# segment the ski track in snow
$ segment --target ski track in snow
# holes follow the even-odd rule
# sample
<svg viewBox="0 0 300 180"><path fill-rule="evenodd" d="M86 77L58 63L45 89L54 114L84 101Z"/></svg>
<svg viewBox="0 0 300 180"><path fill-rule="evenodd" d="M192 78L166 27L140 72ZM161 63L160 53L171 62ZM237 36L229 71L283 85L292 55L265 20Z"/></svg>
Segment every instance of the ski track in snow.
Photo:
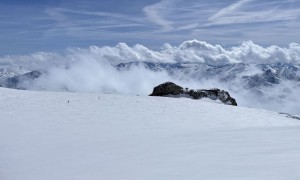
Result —
<svg viewBox="0 0 300 180"><path fill-rule="evenodd" d="M207 102L181 98L177 99L156 97L130 96L95 94L22 91L0 88L0 180L97 180L101 179L110 180L164 180L235 179L242 180L259 179L263 180L270 179L298 179L300 175L300 121L285 117L277 113L264 110L229 106Z"/></svg>

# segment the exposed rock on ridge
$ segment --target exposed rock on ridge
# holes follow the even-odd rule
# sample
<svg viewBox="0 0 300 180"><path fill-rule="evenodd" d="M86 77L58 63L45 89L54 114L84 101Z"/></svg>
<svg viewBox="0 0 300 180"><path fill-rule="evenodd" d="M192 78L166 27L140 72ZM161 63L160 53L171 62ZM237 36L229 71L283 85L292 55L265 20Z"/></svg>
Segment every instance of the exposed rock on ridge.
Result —
<svg viewBox="0 0 300 180"><path fill-rule="evenodd" d="M204 89L194 90L189 90L188 88L184 89L183 87L179 86L174 83L170 82L166 82L155 87L150 95L151 96L171 96L169 95L178 96L185 96L189 97L193 99L197 99L208 98L214 100L219 100L223 103L229 105L237 106L237 103L235 99L231 97L229 93L226 91L218 89L202 90Z"/></svg>
<svg viewBox="0 0 300 180"><path fill-rule="evenodd" d="M9 78L6 79L2 82L0 82L0 87L4 87L16 89L23 89L23 90L27 89L24 85L32 83L32 81L38 78L42 75L42 72L37 70L35 70L30 72L29 72L22 75L16 76Z"/></svg>

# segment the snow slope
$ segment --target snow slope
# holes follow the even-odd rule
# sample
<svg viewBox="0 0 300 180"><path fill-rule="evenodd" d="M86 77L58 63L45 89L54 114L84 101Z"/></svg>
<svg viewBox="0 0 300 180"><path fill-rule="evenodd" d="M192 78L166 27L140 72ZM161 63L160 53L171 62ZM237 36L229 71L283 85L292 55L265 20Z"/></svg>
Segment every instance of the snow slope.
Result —
<svg viewBox="0 0 300 180"><path fill-rule="evenodd" d="M38 92L22 91L0 88L0 180L7 180L164 180L235 179L239 180L262 179L295 180L300 178L300 121L285 117L277 113L263 110L244 108L180 98L176 99L170 98L73 93Z"/></svg>

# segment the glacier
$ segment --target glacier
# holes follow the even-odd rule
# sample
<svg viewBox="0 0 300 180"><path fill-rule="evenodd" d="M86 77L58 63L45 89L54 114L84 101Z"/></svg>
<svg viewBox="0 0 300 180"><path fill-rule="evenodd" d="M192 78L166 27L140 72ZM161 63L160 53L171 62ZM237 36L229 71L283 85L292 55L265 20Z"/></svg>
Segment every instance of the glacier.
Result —
<svg viewBox="0 0 300 180"><path fill-rule="evenodd" d="M1 179L20 180L96 180L100 179L111 180L119 179L126 180L146 180L187 179L191 180L208 179L212 180L216 179L283 179L297 179L300 175L300 146L299 142L300 132L300 121L275 112L258 109L231 106L209 102L186 99L178 99L159 97L90 93L25 91L0 88L0 169Z"/></svg>

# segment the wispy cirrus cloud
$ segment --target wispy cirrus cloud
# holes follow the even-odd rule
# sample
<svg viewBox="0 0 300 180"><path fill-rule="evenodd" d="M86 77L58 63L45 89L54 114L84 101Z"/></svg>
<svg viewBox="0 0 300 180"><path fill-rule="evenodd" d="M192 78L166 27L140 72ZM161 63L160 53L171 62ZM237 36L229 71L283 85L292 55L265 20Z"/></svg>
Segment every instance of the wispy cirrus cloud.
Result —
<svg viewBox="0 0 300 180"><path fill-rule="evenodd" d="M103 29L118 27L116 28L125 27L142 26L146 26L143 19L132 16L122 14L105 12L97 11L87 11L77 10L65 8L49 8L45 10L45 12L48 16L48 18L53 20L55 21L57 26L61 27L70 28L74 27L83 28L94 28Z"/></svg>
<svg viewBox="0 0 300 180"><path fill-rule="evenodd" d="M298 5L293 7L290 5L296 2L295 0L291 1L290 0L284 1L271 1L261 2L257 0L239 0L221 9L216 13L209 18L205 26L220 25L225 25L243 23L243 24L271 22L280 21L299 20L300 16L300 9Z"/></svg>
<svg viewBox="0 0 300 180"><path fill-rule="evenodd" d="M145 7L144 6L143 10L148 18L149 20L162 27L162 30L167 31L171 30L173 29L173 25L174 23L166 19L165 18L162 14L163 14L165 9L166 9L166 6L170 5L170 1L166 0L163 0L159 2Z"/></svg>
<svg viewBox="0 0 300 180"><path fill-rule="evenodd" d="M229 15L238 10L244 5L254 0L240 0L222 9L215 14L211 17L208 19L211 20L218 19L218 18Z"/></svg>
<svg viewBox="0 0 300 180"><path fill-rule="evenodd" d="M158 48L166 42L179 44L182 41L190 39L200 39L213 43L233 45L239 44L242 41L250 40L267 45L277 44L280 45L286 45L297 40L300 26L300 0L268 0L264 1L254 0L228 0L224 1L212 0L195 0L191 1L181 0L125 0L97 1L93 0L89 1L85 1L73 0L79 3L67 3L67 0L61 0L62 3L39 5L25 6L21 4L17 6L11 6L7 7L0 2L0 39L2 43L0 46L0 54L17 51L23 49L31 49L30 52L37 50L50 50L76 46L85 47L93 44L98 45L113 45L119 42L125 42L129 44L141 43L151 47Z"/></svg>
<svg viewBox="0 0 300 180"><path fill-rule="evenodd" d="M160 27L160 28L157 32L174 32L187 31L199 28L202 24L206 22L209 13L217 6L224 3L201 2L198 0L192 2L186 3L186 1L180 0L161 0L160 2L147 6L142 9L145 14L147 19Z"/></svg>
<svg viewBox="0 0 300 180"><path fill-rule="evenodd" d="M220 4L221 3L209 4L202 4L192 3L178 8L183 1L179 0L173 1L163 0L156 3L145 6L140 10L144 13L139 16L112 12L81 10L69 8L49 8L45 10L48 18L54 21L54 26L45 31L45 36L58 36L62 35L67 36L73 36L85 38L87 37L96 36L95 38L106 38L112 37L129 38L133 37L143 39L147 38L156 39L174 39L174 36L178 38L179 37L177 32L185 31L186 32L199 27L199 19L194 19L195 16L199 16L206 11L198 11L197 9L212 5ZM182 40L187 39L182 37Z"/></svg>

